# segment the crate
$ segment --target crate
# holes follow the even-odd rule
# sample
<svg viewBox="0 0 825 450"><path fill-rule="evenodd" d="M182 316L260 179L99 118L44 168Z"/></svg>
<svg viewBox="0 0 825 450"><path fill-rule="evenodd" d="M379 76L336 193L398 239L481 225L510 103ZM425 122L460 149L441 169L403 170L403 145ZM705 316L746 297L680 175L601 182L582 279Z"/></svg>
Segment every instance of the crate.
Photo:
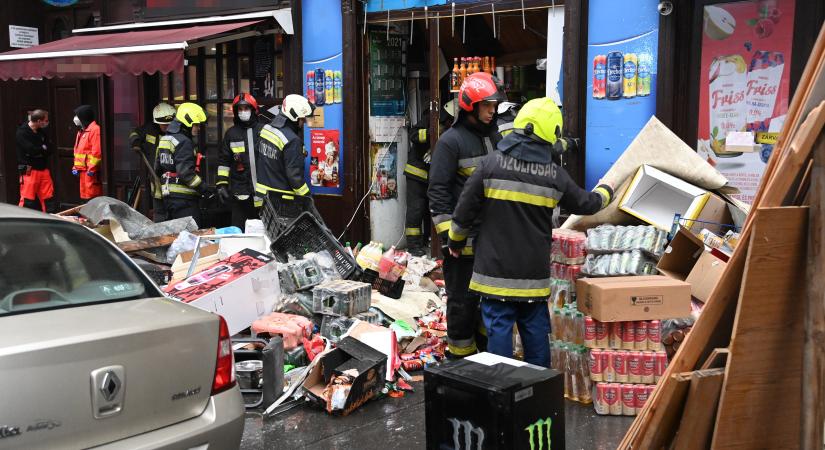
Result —
<svg viewBox="0 0 825 450"><path fill-rule="evenodd" d="M279 262L286 263L291 255L295 259L300 259L307 253L327 250L333 258L337 270L341 277L347 279L358 279L361 275L361 271L355 260L344 248L328 229L319 223L317 219L309 212L303 212L287 228L274 239L270 248Z"/></svg>
<svg viewBox="0 0 825 450"><path fill-rule="evenodd" d="M347 280L337 280L325 282L313 288L313 312L328 315L342 315L350 317L369 310L371 303L371 289L369 285L363 282Z"/></svg>
<svg viewBox="0 0 825 450"><path fill-rule="evenodd" d="M379 293L390 298L396 299L400 299L402 295L405 283L403 279L399 278L396 282L393 282L379 278L377 278L376 282L378 285L377 289Z"/></svg>
<svg viewBox="0 0 825 450"><path fill-rule="evenodd" d="M290 195L277 192L268 192L264 200L264 204L260 211L260 217L265 226L266 233L270 240L274 240L288 228L291 223L303 213L312 211L312 200L308 197L296 195Z"/></svg>

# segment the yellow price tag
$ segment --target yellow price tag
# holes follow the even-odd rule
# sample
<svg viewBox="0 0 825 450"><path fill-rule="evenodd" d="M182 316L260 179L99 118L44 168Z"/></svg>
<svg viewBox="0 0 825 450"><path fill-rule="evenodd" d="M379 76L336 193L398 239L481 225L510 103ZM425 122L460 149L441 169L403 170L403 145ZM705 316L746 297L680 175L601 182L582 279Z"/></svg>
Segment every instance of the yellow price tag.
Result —
<svg viewBox="0 0 825 450"><path fill-rule="evenodd" d="M757 132L756 135L755 142L761 144L776 144L778 140L779 134L778 132Z"/></svg>

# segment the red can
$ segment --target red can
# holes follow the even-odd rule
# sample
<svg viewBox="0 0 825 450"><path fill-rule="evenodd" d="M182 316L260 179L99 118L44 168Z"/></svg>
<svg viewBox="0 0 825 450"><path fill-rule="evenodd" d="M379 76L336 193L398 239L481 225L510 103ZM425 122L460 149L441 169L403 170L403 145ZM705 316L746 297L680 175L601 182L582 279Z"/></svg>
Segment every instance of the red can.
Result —
<svg viewBox="0 0 825 450"><path fill-rule="evenodd" d="M645 351L647 352L642 352L642 383L650 384L655 382L655 370L656 360L654 352L649 352Z"/></svg>
<svg viewBox="0 0 825 450"><path fill-rule="evenodd" d="M637 413L639 413L643 407L649 397L649 393L648 386L642 385L635 385L635 398Z"/></svg>
<svg viewBox="0 0 825 450"><path fill-rule="evenodd" d="M658 382L664 374L668 364L667 353L663 351L659 351L655 353L655 359L654 378L655 382Z"/></svg>
<svg viewBox="0 0 825 450"><path fill-rule="evenodd" d="M628 416L632 416L636 415L636 389L634 385L630 384L622 384L620 390L621 388L622 410L622 415Z"/></svg>
<svg viewBox="0 0 825 450"><path fill-rule="evenodd" d="M589 316L584 316L584 345L591 348L595 347L596 331L595 322L593 318Z"/></svg>
<svg viewBox="0 0 825 450"><path fill-rule="evenodd" d="M604 402L607 406L610 415L622 415L622 406L620 386L618 383L609 383L605 385L604 396Z"/></svg>
<svg viewBox="0 0 825 450"><path fill-rule="evenodd" d="M642 375L642 352L630 352L627 357L628 361L628 379L630 383L641 383Z"/></svg>
<svg viewBox="0 0 825 450"><path fill-rule="evenodd" d="M653 395L656 385L650 385L646 386L648 397L649 398L651 398Z"/></svg>
<svg viewBox="0 0 825 450"><path fill-rule="evenodd" d="M411 360L409 361L402 361L402 367L403 367L405 371L415 371L423 369L423 362L420 360Z"/></svg>
<svg viewBox="0 0 825 450"><path fill-rule="evenodd" d="M634 323L635 327L635 349L643 351L643 350L647 350L648 330L648 321L637 321Z"/></svg>
<svg viewBox="0 0 825 450"><path fill-rule="evenodd" d="M622 349L629 350L634 350L636 345L635 332L635 327L634 322L625 322L622 328Z"/></svg>
<svg viewBox="0 0 825 450"><path fill-rule="evenodd" d="M418 357L415 353L401 353L399 356L402 361L409 361L417 359L419 359L419 355Z"/></svg>
<svg viewBox="0 0 825 450"><path fill-rule="evenodd" d="M648 341L647 346L648 350L652 350L657 351L662 349L661 340L661 324L659 320L653 320L648 322L648 335L647 337Z"/></svg>
<svg viewBox="0 0 825 450"><path fill-rule="evenodd" d="M606 403L605 396L607 389L608 383L596 383L596 396L594 400L594 408L597 414L603 415L607 415L610 413L608 404Z"/></svg>
<svg viewBox="0 0 825 450"><path fill-rule="evenodd" d="M597 55L593 61L593 93L592 97L596 99L604 99L606 95L607 71L607 59L606 55Z"/></svg>
<svg viewBox="0 0 825 450"><path fill-rule="evenodd" d="M605 368L603 364L602 354L605 352L602 350L596 349L592 349L589 353L589 362L590 376L593 381L598 382L604 381L604 372Z"/></svg>
<svg viewBox="0 0 825 450"><path fill-rule="evenodd" d="M623 322L610 322L609 325L608 344L609 348L616 349L622 349L623 327Z"/></svg>
<svg viewBox="0 0 825 450"><path fill-rule="evenodd" d="M607 365L604 366L603 379L607 382L615 382L616 378L615 371L613 367L613 363L614 355L617 352L613 350L604 350L603 354L607 361Z"/></svg>
<svg viewBox="0 0 825 450"><path fill-rule="evenodd" d="M612 359L612 365L615 379L617 382L628 383L628 367L627 352L617 351L613 352Z"/></svg>
<svg viewBox="0 0 825 450"><path fill-rule="evenodd" d="M602 322L594 319L595 325L595 347L600 348L609 348L608 331L608 323Z"/></svg>

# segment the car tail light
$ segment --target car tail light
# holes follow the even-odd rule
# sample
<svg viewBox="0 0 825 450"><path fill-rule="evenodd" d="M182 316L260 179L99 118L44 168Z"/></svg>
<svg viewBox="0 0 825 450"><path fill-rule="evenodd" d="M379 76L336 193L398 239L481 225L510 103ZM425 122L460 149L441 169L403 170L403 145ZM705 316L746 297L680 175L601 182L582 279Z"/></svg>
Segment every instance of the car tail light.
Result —
<svg viewBox="0 0 825 450"><path fill-rule="evenodd" d="M231 388L235 386L236 382L235 378L231 340L227 324L223 317L219 316L219 337L215 372L213 382L211 395L215 395Z"/></svg>

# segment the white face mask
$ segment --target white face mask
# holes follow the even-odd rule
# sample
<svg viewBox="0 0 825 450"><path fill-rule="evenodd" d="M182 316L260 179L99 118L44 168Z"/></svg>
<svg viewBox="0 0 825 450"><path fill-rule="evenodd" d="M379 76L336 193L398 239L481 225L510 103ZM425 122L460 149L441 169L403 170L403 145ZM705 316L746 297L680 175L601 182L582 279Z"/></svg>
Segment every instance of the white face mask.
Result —
<svg viewBox="0 0 825 450"><path fill-rule="evenodd" d="M74 124L79 127L82 127L82 124L80 120L76 115L73 119Z"/></svg>
<svg viewBox="0 0 825 450"><path fill-rule="evenodd" d="M252 111L239 111L238 113L238 117L240 121L246 122L250 120L252 115Z"/></svg>

